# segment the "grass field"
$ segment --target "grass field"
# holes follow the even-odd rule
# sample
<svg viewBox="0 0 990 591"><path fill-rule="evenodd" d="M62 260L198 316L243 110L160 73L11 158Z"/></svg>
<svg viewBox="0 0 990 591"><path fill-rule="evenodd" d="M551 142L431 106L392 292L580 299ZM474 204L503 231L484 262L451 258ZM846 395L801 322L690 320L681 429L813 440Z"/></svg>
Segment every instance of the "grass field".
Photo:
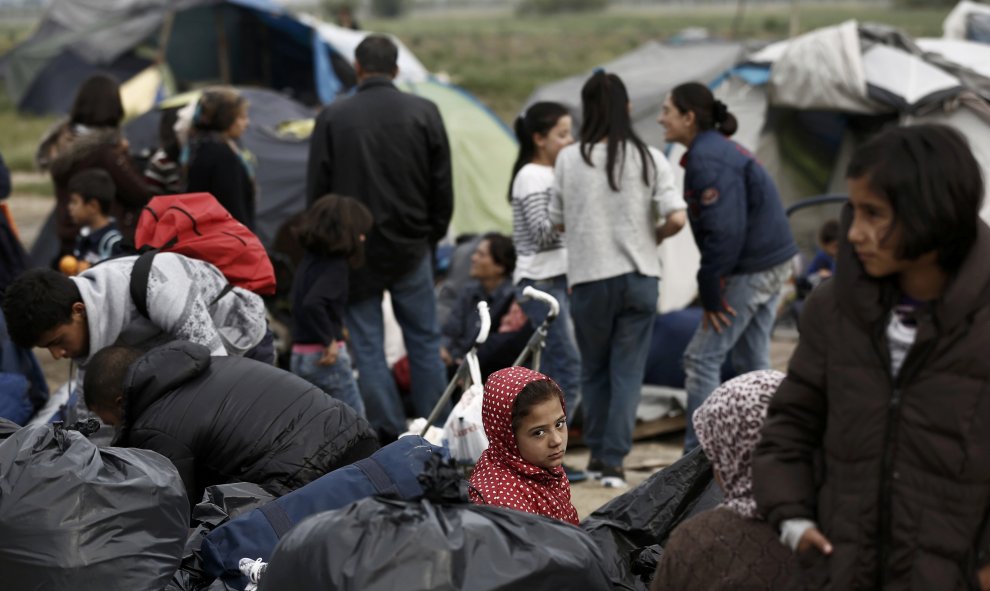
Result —
<svg viewBox="0 0 990 591"><path fill-rule="evenodd" d="M484 101L509 124L531 92L541 84L588 70L637 47L647 40L665 40L687 27L706 27L712 36L729 37L735 12L730 8L697 9L693 8L653 8L646 10L613 10L600 14L584 14L547 17L519 17L506 13L414 16L405 19L365 21L367 28L398 35L431 71L443 73ZM947 10L897 10L844 6L803 6L800 13L800 30L805 31L853 18L865 22L881 22L896 26L916 36L939 36ZM35 144L54 119L49 117L31 117L15 113L6 94L0 92L0 151L14 170L31 170ZM740 39L773 40L787 36L789 13L783 8L748 8L737 35ZM0 55L30 32L25 25L0 24Z"/></svg>

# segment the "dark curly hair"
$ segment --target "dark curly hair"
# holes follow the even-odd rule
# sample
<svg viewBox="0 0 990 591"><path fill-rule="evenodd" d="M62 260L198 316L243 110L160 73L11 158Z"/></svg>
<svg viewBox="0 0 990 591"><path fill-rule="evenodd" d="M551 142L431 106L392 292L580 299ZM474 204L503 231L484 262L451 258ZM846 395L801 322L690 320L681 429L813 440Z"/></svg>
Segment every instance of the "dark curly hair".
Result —
<svg viewBox="0 0 990 591"><path fill-rule="evenodd" d="M317 200L309 209L298 230L300 243L306 250L322 256L347 256L352 267L357 267L364 263L364 251L361 236L369 234L374 220L369 209L352 197L329 194Z"/></svg>
<svg viewBox="0 0 990 591"><path fill-rule="evenodd" d="M35 347L42 334L58 326L71 321L72 307L76 302L82 302L81 294L73 281L61 273L48 269L36 269L27 271L21 275L6 289L3 299L3 310L9 334L14 343L25 348Z"/></svg>

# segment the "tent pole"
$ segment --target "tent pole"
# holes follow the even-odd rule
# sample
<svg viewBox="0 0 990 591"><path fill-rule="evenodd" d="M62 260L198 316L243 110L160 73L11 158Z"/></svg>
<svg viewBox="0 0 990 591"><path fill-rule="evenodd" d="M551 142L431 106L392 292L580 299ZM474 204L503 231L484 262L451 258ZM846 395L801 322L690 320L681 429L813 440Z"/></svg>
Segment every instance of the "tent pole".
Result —
<svg viewBox="0 0 990 591"><path fill-rule="evenodd" d="M736 11L733 19L731 32L731 36L730 38L734 40L739 38L739 34L742 24L745 8L745 0L737 0Z"/></svg>
<svg viewBox="0 0 990 591"><path fill-rule="evenodd" d="M175 10L171 9L167 9L158 41L159 48L157 58L158 63L162 64L166 63L166 57L168 45L170 40L175 18Z"/></svg>
<svg viewBox="0 0 990 591"><path fill-rule="evenodd" d="M214 9L216 28L218 43L218 62L222 82L227 85L231 85L231 76L228 44L221 5L216 5Z"/></svg>
<svg viewBox="0 0 990 591"><path fill-rule="evenodd" d="M791 7L790 8L789 31L789 37L791 38L795 37L800 33L799 14L799 5L798 0L790 0Z"/></svg>

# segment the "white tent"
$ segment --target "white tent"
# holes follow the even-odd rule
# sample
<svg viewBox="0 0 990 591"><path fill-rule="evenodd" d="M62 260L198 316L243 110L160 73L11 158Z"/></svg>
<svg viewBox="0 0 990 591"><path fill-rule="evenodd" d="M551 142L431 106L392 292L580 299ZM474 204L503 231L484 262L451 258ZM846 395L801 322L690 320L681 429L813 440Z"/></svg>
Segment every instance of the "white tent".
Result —
<svg viewBox="0 0 990 591"><path fill-rule="evenodd" d="M854 148L885 126L937 122L954 127L966 136L984 171L985 178L990 179L990 46L959 39L924 39L916 41L892 29L849 22L817 30L790 40L774 43L720 71L714 58L701 67L677 54L678 48L650 47L648 51L667 51L664 77L646 75L647 63L638 67L639 76L628 79L635 117L637 100L649 104L654 113L636 120L637 129L651 144L662 146L661 130L654 121L659 104L672 86L692 79L707 83L736 116L740 127L733 138L756 155L776 181L786 208L815 195L845 192L845 170ZM664 267L664 279L661 283L661 310L677 309L687 304L695 295L699 255L689 231L684 231L661 245L658 252ZM818 227L825 219L836 216L838 205L807 209L791 217L791 225L800 246L807 253L813 250ZM555 100L578 106L580 85L587 76L580 76L539 89L529 100ZM684 148L672 145L667 155L677 176L683 176L679 162ZM623 57L604 67L625 77L619 68L627 59ZM990 199L985 198L982 217L990 221Z"/></svg>

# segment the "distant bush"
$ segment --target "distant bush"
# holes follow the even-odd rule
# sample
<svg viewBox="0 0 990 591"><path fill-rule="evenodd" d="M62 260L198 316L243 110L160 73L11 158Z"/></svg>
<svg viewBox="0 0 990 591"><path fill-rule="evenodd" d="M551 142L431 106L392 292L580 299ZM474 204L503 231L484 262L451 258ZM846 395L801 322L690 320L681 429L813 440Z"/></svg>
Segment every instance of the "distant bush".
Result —
<svg viewBox="0 0 990 591"><path fill-rule="evenodd" d="M371 9L374 16L385 18L395 18L401 16L405 9L405 4L404 0L372 0L371 5Z"/></svg>
<svg viewBox="0 0 990 591"><path fill-rule="evenodd" d="M517 11L521 14L550 14L566 12L577 12L600 11L607 7L609 0L522 0L517 7Z"/></svg>
<svg viewBox="0 0 990 591"><path fill-rule="evenodd" d="M918 8L954 7L958 2L958 0L894 0L894 5L899 7Z"/></svg>

